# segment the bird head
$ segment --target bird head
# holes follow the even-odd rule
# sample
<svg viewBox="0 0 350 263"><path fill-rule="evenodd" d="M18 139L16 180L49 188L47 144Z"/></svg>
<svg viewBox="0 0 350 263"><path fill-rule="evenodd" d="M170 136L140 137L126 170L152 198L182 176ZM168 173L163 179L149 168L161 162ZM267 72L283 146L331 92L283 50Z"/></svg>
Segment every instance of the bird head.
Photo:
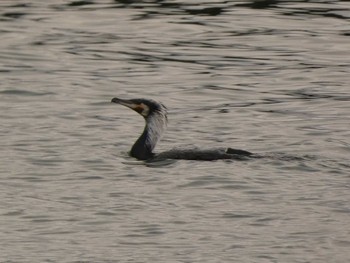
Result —
<svg viewBox="0 0 350 263"><path fill-rule="evenodd" d="M111 102L119 104L127 107L134 110L135 111L141 115L146 119L150 116L158 113L162 114L166 116L166 107L162 104L157 102L150 99L132 99L128 100L117 98L116 97L111 100Z"/></svg>

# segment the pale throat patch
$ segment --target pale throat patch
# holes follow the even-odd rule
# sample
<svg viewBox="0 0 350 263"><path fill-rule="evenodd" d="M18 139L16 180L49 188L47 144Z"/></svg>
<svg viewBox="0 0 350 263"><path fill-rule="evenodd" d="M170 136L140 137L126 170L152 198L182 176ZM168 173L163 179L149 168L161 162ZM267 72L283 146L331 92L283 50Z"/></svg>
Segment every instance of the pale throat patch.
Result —
<svg viewBox="0 0 350 263"><path fill-rule="evenodd" d="M142 103L138 106L141 108L140 114L145 117L147 117L149 113L149 109L150 110L148 106Z"/></svg>

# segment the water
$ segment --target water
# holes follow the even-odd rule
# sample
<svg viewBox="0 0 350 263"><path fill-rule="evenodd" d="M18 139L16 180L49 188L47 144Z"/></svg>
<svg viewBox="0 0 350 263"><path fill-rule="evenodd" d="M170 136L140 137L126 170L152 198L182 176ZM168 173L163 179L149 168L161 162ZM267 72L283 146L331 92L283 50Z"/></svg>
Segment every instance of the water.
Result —
<svg viewBox="0 0 350 263"><path fill-rule="evenodd" d="M349 130L350 116L349 2L345 1L207 1L199 5L197 1L62 1L1 1L0 22L0 95L1 135L0 160L0 262L348 262L350 258L349 190L350 152ZM179 161L165 165L146 166L127 156L127 152L143 128L142 118L126 108L110 103L111 97L128 98L146 97L162 101L169 109L169 129L156 150L160 151L181 145L196 145L201 147L224 146L239 148L271 156L267 158L241 162L223 161L207 162Z"/></svg>

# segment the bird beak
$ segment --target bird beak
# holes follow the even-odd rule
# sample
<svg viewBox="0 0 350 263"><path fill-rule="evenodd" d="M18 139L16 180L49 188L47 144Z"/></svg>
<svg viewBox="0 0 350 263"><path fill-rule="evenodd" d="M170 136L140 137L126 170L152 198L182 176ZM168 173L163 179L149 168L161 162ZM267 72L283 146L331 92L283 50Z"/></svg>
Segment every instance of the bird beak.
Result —
<svg viewBox="0 0 350 263"><path fill-rule="evenodd" d="M141 103L142 104L137 104L129 100L125 100L121 99L115 97L115 98L112 99L111 102L119 104L127 107L135 111L145 117L148 115L149 109L145 104Z"/></svg>
<svg viewBox="0 0 350 263"><path fill-rule="evenodd" d="M115 98L112 99L111 102L119 104L127 107L133 109L134 109L138 106L136 104L128 100L126 100L120 99L115 97Z"/></svg>

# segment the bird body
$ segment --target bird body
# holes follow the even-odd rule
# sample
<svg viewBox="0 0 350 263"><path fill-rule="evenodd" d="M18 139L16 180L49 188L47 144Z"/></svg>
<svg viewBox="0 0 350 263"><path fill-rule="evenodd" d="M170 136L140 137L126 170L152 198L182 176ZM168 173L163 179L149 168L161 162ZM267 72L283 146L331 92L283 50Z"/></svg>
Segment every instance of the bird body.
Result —
<svg viewBox="0 0 350 263"><path fill-rule="evenodd" d="M155 155L153 151L157 143L161 138L167 126L167 108L162 104L149 99L136 99L126 100L117 98L113 98L111 102L125 106L134 110L144 117L146 124L142 134L133 145L129 154L139 160L162 159L174 159L197 160L204 160L208 161L222 159L234 159L241 160L253 155L251 153L244 150L229 148L222 148L201 150L197 148L185 149L174 149Z"/></svg>

